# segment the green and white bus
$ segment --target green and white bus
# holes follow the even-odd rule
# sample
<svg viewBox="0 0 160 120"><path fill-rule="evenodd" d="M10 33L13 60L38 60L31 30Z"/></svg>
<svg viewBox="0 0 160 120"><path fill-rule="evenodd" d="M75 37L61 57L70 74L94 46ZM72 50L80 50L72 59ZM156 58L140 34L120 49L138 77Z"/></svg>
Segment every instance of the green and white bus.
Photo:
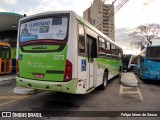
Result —
<svg viewBox="0 0 160 120"><path fill-rule="evenodd" d="M85 94L90 92L99 86L100 88L105 89L108 80L109 80L120 73L122 69L122 48L115 44L115 43L85 20L72 11L56 11L52 12L41 13L20 19L19 25L18 38L17 42L16 71L17 75L16 80L18 86L37 89L50 90L68 93L77 94Z"/></svg>

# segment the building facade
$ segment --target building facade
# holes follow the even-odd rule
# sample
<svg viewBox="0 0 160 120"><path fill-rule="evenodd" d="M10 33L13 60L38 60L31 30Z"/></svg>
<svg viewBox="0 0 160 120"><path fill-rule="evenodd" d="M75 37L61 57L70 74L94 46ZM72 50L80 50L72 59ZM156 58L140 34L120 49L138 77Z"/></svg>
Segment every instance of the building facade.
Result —
<svg viewBox="0 0 160 120"><path fill-rule="evenodd" d="M115 31L114 14L114 6L110 4L104 4L103 0L93 0L93 4L91 4L91 6L83 12L83 18L85 19L93 25L107 36L114 41L115 41Z"/></svg>

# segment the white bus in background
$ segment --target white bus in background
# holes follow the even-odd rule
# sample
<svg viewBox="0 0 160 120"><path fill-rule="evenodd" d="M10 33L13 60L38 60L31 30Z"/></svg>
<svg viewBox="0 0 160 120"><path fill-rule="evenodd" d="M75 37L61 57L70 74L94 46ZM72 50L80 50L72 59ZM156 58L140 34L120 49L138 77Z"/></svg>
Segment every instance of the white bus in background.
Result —
<svg viewBox="0 0 160 120"><path fill-rule="evenodd" d="M130 58L128 66L128 70L130 71L134 71L134 66L136 65L137 61L137 60L135 55L131 55Z"/></svg>

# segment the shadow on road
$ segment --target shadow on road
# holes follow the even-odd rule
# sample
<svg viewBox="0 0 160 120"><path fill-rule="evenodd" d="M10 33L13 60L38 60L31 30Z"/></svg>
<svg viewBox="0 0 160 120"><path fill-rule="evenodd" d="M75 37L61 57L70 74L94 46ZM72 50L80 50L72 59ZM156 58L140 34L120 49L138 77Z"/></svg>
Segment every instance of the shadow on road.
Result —
<svg viewBox="0 0 160 120"><path fill-rule="evenodd" d="M88 105L92 107L96 104L94 103L99 101L93 101L93 99L95 99L99 100L101 95L104 94L106 94L110 91L108 91L112 85L115 83L111 84L117 79L115 79L114 78L109 81L108 85L105 90L102 90L96 89L90 93L86 94L71 94L56 92L48 92L43 96L39 97L40 101L43 102L40 107L32 107L32 111L62 111L75 110L79 110L86 105Z"/></svg>
<svg viewBox="0 0 160 120"><path fill-rule="evenodd" d="M160 80L141 80L142 82L149 85L150 84L158 86L160 86Z"/></svg>

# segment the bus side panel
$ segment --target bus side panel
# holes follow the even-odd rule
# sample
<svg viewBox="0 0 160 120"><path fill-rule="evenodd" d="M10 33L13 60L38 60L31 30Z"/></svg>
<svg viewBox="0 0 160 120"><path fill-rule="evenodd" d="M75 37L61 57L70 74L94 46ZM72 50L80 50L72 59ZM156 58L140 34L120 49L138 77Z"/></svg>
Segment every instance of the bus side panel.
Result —
<svg viewBox="0 0 160 120"><path fill-rule="evenodd" d="M160 72L159 74L160 68L160 62L156 60L151 60L145 59L144 62L141 62L140 75L140 76L142 79L151 80L160 80Z"/></svg>
<svg viewBox="0 0 160 120"><path fill-rule="evenodd" d="M98 69L97 70L98 76L98 80L101 79L103 80L103 74L105 69L108 69L108 79L110 79L119 74L119 69L122 63L120 59L108 58L98 58L98 62L97 60L98 64Z"/></svg>
<svg viewBox="0 0 160 120"><path fill-rule="evenodd" d="M122 59L116 58L112 60L113 69L112 73L113 77L114 77L119 74L119 70L121 65L121 60Z"/></svg>
<svg viewBox="0 0 160 120"><path fill-rule="evenodd" d="M97 58L97 86L101 85L103 81L103 76L105 68L105 63L102 63L102 59L106 59L104 58L100 59L102 58Z"/></svg>
<svg viewBox="0 0 160 120"><path fill-rule="evenodd" d="M87 76L88 72L87 74L88 69L87 62L88 62L87 58L79 56L78 57L78 80L77 89L77 93L81 93L85 94L87 89L88 89L88 85L87 87L88 84L86 83L90 81L88 79L87 81Z"/></svg>
<svg viewBox="0 0 160 120"><path fill-rule="evenodd" d="M70 14L69 32L68 44L67 59L68 60L72 63L72 80L68 83L70 84L65 84L65 82L62 88L62 92L65 92L77 94L77 80L78 82L77 78L78 80L77 70L78 72L77 67L77 55L78 57L77 52L77 29L76 31L77 27L77 25L76 27L77 23L76 18L74 14ZM69 88L71 89L68 89Z"/></svg>
<svg viewBox="0 0 160 120"><path fill-rule="evenodd" d="M77 30L76 32L77 26L76 26L77 24L76 19L74 15L75 14L70 14L70 19L69 28L69 32L68 45L67 58L72 64L72 78L74 79L76 78L77 80L77 55L78 57L77 52Z"/></svg>

